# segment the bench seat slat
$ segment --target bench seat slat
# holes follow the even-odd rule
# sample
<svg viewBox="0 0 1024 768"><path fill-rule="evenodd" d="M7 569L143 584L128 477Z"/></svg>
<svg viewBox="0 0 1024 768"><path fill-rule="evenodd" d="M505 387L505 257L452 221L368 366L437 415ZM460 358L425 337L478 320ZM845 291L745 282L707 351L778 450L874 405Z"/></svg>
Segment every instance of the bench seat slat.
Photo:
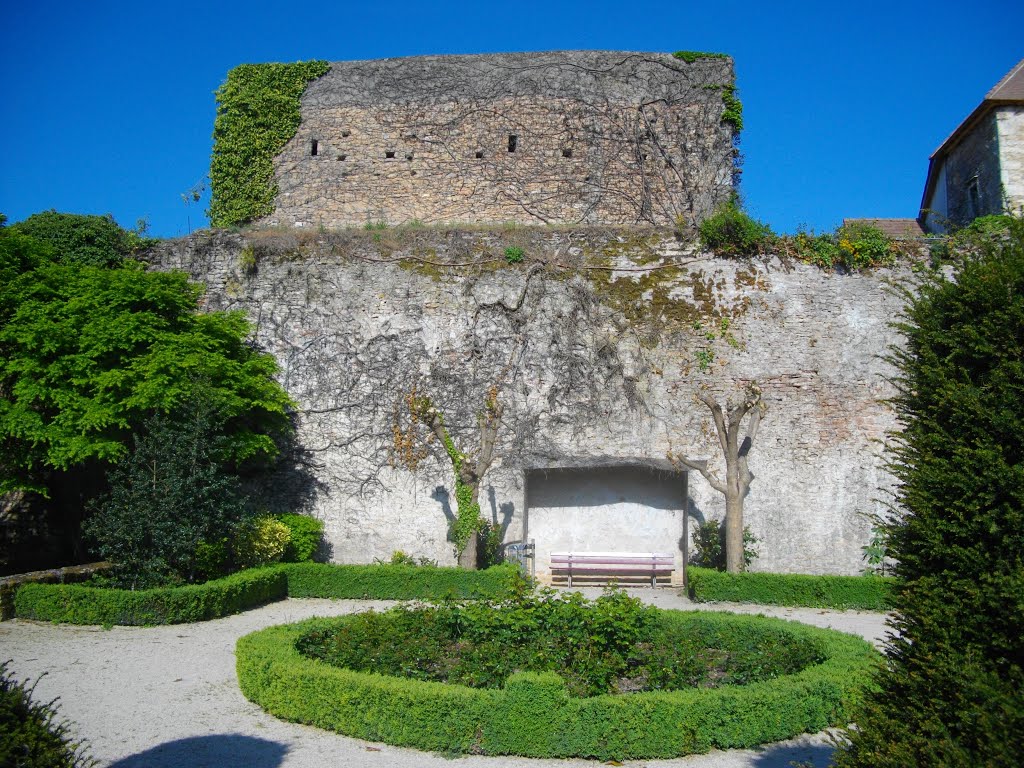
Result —
<svg viewBox="0 0 1024 768"><path fill-rule="evenodd" d="M675 567L675 560L672 554L645 552L552 552L550 558L552 575L567 579L571 588L574 575L580 578L592 578L598 574L614 577L634 578L639 576L650 577L651 585L656 586L658 577L671 574Z"/></svg>

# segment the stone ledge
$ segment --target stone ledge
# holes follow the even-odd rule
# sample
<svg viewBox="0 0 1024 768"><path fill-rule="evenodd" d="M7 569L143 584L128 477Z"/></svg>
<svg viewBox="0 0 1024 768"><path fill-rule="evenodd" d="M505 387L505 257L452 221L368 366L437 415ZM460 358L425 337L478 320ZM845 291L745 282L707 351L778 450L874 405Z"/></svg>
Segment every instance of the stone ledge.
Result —
<svg viewBox="0 0 1024 768"><path fill-rule="evenodd" d="M14 595L19 587L28 583L72 583L85 581L95 574L107 571L112 567L111 563L102 561L92 563L11 575L0 578L0 621L4 621L14 618Z"/></svg>

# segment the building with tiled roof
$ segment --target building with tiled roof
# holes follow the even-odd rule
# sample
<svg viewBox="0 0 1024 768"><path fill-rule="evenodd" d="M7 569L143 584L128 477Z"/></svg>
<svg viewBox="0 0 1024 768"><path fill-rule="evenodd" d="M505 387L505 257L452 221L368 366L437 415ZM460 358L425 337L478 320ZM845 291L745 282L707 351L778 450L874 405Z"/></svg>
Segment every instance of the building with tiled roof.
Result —
<svg viewBox="0 0 1024 768"><path fill-rule="evenodd" d="M927 232L941 232L966 225L978 217L1024 208L1024 60L1020 60L987 94L978 106L939 147L931 157L918 221Z"/></svg>

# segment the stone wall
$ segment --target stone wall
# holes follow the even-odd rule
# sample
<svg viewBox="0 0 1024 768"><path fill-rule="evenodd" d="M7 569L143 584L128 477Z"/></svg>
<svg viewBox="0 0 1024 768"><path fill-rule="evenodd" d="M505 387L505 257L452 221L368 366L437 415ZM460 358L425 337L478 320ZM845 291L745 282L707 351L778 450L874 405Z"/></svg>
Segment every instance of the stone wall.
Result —
<svg viewBox="0 0 1024 768"><path fill-rule="evenodd" d="M1000 170L999 147L995 111L986 115L949 153L945 163L948 219L957 226L965 226L978 216L1002 213L1002 192L1000 184Z"/></svg>
<svg viewBox="0 0 1024 768"><path fill-rule="evenodd" d="M313 477L307 508L324 521L334 561L360 563L388 557L395 549L453 564L447 529L454 505L452 466L421 431L410 445L399 439L414 433L405 399L413 390L435 402L461 451L472 453L479 439L478 422L489 389L496 387L504 409L495 464L484 480L481 496L484 515L504 529L506 542L529 536L526 477L536 469L666 465L669 451L722 464L708 410L693 397L704 386L723 401L752 379L760 383L769 408L750 456L755 479L746 502L746 521L762 543L753 570L848 574L859 572L870 526L865 514L879 512L892 480L883 466L882 439L897 424L882 400L892 394L885 354L900 303L885 282L909 279L909 271L884 269L865 274L840 274L778 259L720 259L699 253L666 231L600 228L523 228L461 229L407 228L383 231L206 233L162 244L149 256L157 268L181 268L208 285L209 308L246 310L254 324L257 343L278 357L282 382L298 403L299 464ZM724 500L697 474L689 475L691 525L724 512ZM522 249L523 262L507 264L507 248Z"/></svg>
<svg viewBox="0 0 1024 768"><path fill-rule="evenodd" d="M732 193L734 127L722 121L724 93L734 84L731 59L702 57L690 63L662 54L587 51L469 56L434 56L332 64L330 72L310 85L302 99L302 124L274 164L279 191L275 212L264 223L333 228L377 222L469 222L675 224L678 217L691 224L703 218Z"/></svg>
<svg viewBox="0 0 1024 768"><path fill-rule="evenodd" d="M1014 211L1024 210L1024 106L1012 106L1008 105L999 107L996 113L997 131L1000 156L1000 177L1002 192L1010 209Z"/></svg>

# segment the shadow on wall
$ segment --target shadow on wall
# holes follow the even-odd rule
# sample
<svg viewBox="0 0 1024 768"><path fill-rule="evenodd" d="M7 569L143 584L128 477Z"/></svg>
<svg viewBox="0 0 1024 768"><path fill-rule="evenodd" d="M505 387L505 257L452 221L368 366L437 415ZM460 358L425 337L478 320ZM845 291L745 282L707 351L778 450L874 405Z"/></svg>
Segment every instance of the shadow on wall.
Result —
<svg viewBox="0 0 1024 768"><path fill-rule="evenodd" d="M778 744L768 746L755 755L751 764L755 768L827 768L830 764L836 748L829 744Z"/></svg>
<svg viewBox="0 0 1024 768"><path fill-rule="evenodd" d="M316 461L313 453L299 442L295 431L278 441L279 458L273 470L253 480L248 488L267 511L274 514L287 512L307 514L312 510L317 494L327 490L327 483L317 478L317 472L324 467Z"/></svg>
<svg viewBox="0 0 1024 768"><path fill-rule="evenodd" d="M493 486L488 486L488 498L491 510L491 524L498 527L501 532L502 539L504 542L505 535L511 523L515 509L514 503L510 502L501 503L500 508L497 503L495 490Z"/></svg>
<svg viewBox="0 0 1024 768"><path fill-rule="evenodd" d="M451 497L449 492L445 486L440 485L435 487L430 497L435 500L441 505L442 511L449 524L454 523L456 516L451 505Z"/></svg>
<svg viewBox="0 0 1024 768"><path fill-rule="evenodd" d="M687 558L692 560L694 553L694 549L692 542L694 532L698 526L703 525L707 519L701 508L695 502L692 497L687 497L687 515L689 519L688 531L691 541L686 542L681 536L678 543L680 551L687 553Z"/></svg>
<svg viewBox="0 0 1024 768"><path fill-rule="evenodd" d="M195 765L224 766L236 766L248 768L274 768L281 765L288 750L288 746L275 742L237 734L217 734L185 738L164 743L112 763L108 768L178 768Z"/></svg>
<svg viewBox="0 0 1024 768"><path fill-rule="evenodd" d="M505 502L498 506L494 486L489 486L487 491L491 514L490 519L491 524L500 527L503 541L506 532L511 523L515 509L513 502ZM456 513L452 508L450 491L444 486L438 485L431 494L431 498L438 502L445 517L450 525L456 521Z"/></svg>

